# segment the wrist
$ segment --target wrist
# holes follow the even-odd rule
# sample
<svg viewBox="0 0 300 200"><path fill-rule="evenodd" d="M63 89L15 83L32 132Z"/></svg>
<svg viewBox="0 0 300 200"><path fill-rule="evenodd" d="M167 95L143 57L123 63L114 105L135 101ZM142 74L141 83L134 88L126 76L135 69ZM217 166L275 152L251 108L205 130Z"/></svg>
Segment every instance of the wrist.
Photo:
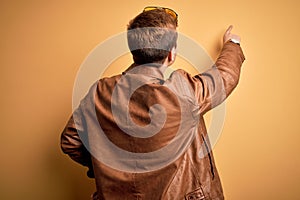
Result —
<svg viewBox="0 0 300 200"><path fill-rule="evenodd" d="M240 45L240 41L236 39L232 38L228 40L231 42L239 45Z"/></svg>

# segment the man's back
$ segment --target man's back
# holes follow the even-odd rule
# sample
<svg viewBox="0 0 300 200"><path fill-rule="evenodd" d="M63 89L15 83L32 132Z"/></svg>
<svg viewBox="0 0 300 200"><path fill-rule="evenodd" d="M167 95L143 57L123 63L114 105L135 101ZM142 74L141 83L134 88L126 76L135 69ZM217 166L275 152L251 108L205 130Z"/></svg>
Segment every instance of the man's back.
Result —
<svg viewBox="0 0 300 200"><path fill-rule="evenodd" d="M93 104L86 103L80 108L86 125L84 134L89 133L89 146L93 159L93 166L100 199L182 199L190 194L205 198L204 193L217 196L221 199L222 191L219 178L213 162L211 153L203 140L207 133L200 112L200 107L189 79L190 75L181 70L176 71L165 81L158 67L154 66L137 66L118 76L102 79L98 82L95 94L95 105L97 118L104 134L99 137L99 131L95 132L95 121L91 119L88 113L93 109ZM103 140L102 136L107 137L109 142L123 151L113 150L104 155L97 147L101 146L98 141ZM198 156L204 147L207 154L203 159ZM125 157L125 152L129 152L136 156ZM205 192L203 190L212 187L216 189ZM206 188L202 188L201 183L206 183ZM105 161L106 157L112 161ZM141 156L137 159L136 154ZM117 160L122 161L121 165Z"/></svg>

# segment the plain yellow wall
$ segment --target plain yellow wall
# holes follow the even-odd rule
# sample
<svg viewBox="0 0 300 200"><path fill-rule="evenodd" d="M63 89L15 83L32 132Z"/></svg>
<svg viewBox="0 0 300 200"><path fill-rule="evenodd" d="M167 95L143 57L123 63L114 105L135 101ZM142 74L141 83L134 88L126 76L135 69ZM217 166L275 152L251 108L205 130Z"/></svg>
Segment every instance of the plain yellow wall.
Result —
<svg viewBox="0 0 300 200"><path fill-rule="evenodd" d="M115 0L103 1L35 1L0 1L0 35L1 39L0 54L1 123L0 168L0 199L15 200L20 199L33 200L37 199L50 200L76 200L89 199L89 195L94 191L93 181L85 177L86 169L74 163L66 156L61 153L59 146L59 136L72 111L72 90L77 71L84 59L95 46L109 37L125 30L127 23L147 5L159 5L173 8L179 15L179 31L195 40L204 47L214 60L220 51L221 37L228 25L234 24L233 31L241 35L243 48L246 58L239 86L228 100L225 125L220 139L215 148L215 156L227 199L238 200L299 199L300 171L299 141L300 137L299 113L300 109L300 67L299 63L300 43L299 34L300 5L297 0L256 0L252 1L230 0L226 1L178 0L151 1L137 0L120 1Z"/></svg>

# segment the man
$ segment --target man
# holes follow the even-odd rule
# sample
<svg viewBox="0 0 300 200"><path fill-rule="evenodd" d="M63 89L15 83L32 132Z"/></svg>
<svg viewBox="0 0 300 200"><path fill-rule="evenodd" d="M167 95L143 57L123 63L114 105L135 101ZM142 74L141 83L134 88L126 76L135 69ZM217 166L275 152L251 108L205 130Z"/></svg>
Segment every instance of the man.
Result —
<svg viewBox="0 0 300 200"><path fill-rule="evenodd" d="M238 83L241 66L245 58L240 46L240 36L231 33L232 25L228 28L223 37L224 44L220 55L212 68L201 74L192 76L183 70L176 70L165 80L162 74L166 68L174 63L176 55L177 25L177 15L172 9L156 7L148 7L128 24L128 43L135 62L126 71L119 75L113 77L100 79L91 89L75 111L69 121L61 136L61 145L63 152L69 155L75 161L89 168L88 176L96 179L97 192L93 195L93 199L106 199L110 200L119 199L141 199L150 200L161 199L165 200L204 199L219 200L224 199L220 180L211 151L203 116L208 111L222 102L231 93Z"/></svg>

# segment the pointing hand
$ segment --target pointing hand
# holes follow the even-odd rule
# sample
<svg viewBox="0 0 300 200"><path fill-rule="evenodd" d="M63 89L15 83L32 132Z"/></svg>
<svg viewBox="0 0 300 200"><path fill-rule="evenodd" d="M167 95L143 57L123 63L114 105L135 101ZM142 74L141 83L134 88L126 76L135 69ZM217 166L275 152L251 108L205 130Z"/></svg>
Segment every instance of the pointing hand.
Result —
<svg viewBox="0 0 300 200"><path fill-rule="evenodd" d="M237 43L240 43L241 39L240 36L235 34L231 33L231 30L234 28L232 27L234 26L230 25L224 34L223 39L223 43L227 42L228 40L232 40Z"/></svg>

